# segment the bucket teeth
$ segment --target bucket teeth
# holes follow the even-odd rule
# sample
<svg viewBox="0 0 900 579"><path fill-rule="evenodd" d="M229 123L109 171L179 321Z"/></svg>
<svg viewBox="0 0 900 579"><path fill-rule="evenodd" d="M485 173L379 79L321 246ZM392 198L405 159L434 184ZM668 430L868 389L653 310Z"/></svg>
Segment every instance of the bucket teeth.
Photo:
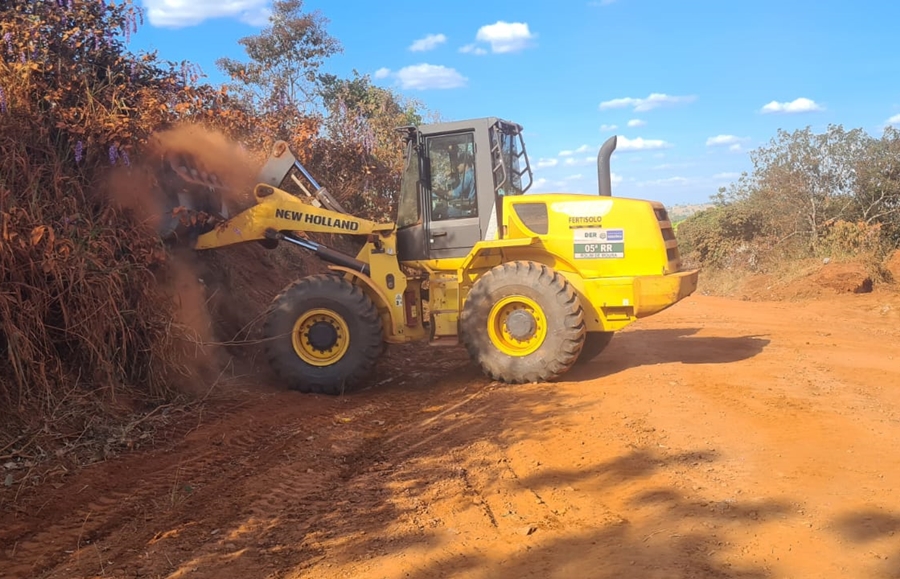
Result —
<svg viewBox="0 0 900 579"><path fill-rule="evenodd" d="M218 175L202 165L190 153L182 151L169 151L163 155L158 182L163 196L166 200L164 214L158 230L164 240L177 243L209 230L217 223L227 218L228 213L223 200L223 193L233 190L226 185Z"/></svg>
<svg viewBox="0 0 900 579"><path fill-rule="evenodd" d="M215 173L206 171L203 167L198 166L190 156L182 153L174 153L168 157L167 162L168 166L182 179L187 182L192 184L205 186L211 189L225 190L229 189Z"/></svg>

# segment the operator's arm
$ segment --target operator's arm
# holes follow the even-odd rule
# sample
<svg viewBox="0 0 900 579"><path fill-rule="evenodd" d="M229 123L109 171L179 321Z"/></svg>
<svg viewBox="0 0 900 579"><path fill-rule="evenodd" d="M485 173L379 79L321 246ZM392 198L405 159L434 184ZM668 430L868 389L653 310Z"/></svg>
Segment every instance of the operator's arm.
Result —
<svg viewBox="0 0 900 579"><path fill-rule="evenodd" d="M448 197L459 199L469 199L473 197L474 191L474 174L471 167L467 167L459 183L452 191L448 192Z"/></svg>

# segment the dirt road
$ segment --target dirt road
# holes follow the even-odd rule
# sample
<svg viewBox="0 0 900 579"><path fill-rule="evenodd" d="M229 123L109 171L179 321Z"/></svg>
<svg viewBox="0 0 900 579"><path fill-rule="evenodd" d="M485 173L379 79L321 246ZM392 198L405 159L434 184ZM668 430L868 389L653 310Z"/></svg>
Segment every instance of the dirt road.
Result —
<svg viewBox="0 0 900 579"><path fill-rule="evenodd" d="M255 388L176 427L163 448L88 467L38 494L22 495L0 515L0 577L334 578L529 577L900 577L900 334L900 295L878 293L798 303L760 303L696 296L619 334L604 355L554 384L507 386L485 380L458 350L427 350L424 363L407 361L413 350L392 354L392 363L403 366L396 379L340 399Z"/></svg>

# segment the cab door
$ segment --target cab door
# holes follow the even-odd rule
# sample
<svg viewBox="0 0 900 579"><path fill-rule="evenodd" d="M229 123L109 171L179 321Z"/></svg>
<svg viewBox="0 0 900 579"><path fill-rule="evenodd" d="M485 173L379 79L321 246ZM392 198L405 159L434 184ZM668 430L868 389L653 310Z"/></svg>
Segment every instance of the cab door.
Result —
<svg viewBox="0 0 900 579"><path fill-rule="evenodd" d="M474 130L425 137L426 164L428 168L425 190L426 240L430 259L465 257L482 237L478 211L478 201L476 155Z"/></svg>

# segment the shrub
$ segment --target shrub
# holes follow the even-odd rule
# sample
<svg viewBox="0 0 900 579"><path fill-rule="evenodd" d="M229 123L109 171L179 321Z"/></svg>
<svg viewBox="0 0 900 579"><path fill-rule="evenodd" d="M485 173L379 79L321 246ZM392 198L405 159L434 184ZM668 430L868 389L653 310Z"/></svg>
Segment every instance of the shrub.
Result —
<svg viewBox="0 0 900 579"><path fill-rule="evenodd" d="M718 205L694 214L679 224L677 234L682 253L687 261L700 266L717 267L724 267L736 253L747 254L748 264L754 268L759 260L752 250L753 242L762 235L763 222L762 217L747 204L737 203L724 205Z"/></svg>
<svg viewBox="0 0 900 579"><path fill-rule="evenodd" d="M174 378L183 374L186 329L174 324L174 306L165 285L171 278L166 254L153 232L141 227L135 215L109 202L109 170L127 166L154 129L180 119L211 117L228 97L210 88L194 86L196 74L190 65L159 62L154 56L128 54L123 41L135 31L142 16L130 2L9 1L0 8L0 186L0 411L17 411L20 418L37 418L74 392L75 387L107 399L131 389L157 399L170 394Z"/></svg>

